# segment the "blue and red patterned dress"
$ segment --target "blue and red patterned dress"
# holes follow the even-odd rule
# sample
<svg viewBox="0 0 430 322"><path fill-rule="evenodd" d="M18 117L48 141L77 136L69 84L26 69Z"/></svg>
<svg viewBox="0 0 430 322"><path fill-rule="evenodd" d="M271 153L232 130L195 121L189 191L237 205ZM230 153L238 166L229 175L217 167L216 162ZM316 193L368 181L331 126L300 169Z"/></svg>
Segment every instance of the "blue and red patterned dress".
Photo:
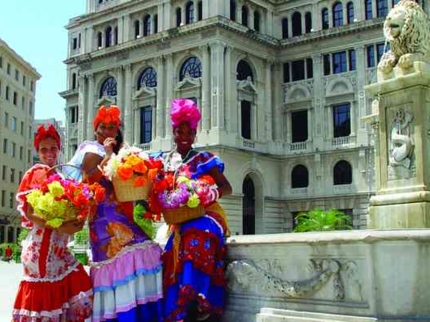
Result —
<svg viewBox="0 0 430 322"><path fill-rule="evenodd" d="M187 315L187 311L193 304L197 304L197 310L199 315L214 314L221 314L223 310L225 294L226 281L224 275L224 259L226 252L225 239L228 229L225 215L219 204L216 202L206 207L206 212L203 216L172 227L173 232L168 239L162 258L164 267L163 274L163 284L165 300L164 316L166 322L183 320ZM184 175L191 176L191 179L197 179L203 175L208 175L208 171L216 166L221 173L224 169L224 163L220 158L209 152L198 152L192 151L196 153L183 163L178 153L171 153L166 157L165 170L176 172L176 175ZM180 241L179 245L175 246L175 230L179 231ZM180 247L175 265L174 247Z"/></svg>

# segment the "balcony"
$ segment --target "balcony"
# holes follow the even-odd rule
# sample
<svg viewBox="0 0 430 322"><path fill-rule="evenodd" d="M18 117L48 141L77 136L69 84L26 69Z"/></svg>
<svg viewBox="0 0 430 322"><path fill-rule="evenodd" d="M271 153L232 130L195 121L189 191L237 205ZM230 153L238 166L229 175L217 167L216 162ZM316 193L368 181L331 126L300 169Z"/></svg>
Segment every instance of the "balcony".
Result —
<svg viewBox="0 0 430 322"><path fill-rule="evenodd" d="M308 187L304 187L306 188L291 188L290 191L291 195L297 196L306 195L308 194Z"/></svg>
<svg viewBox="0 0 430 322"><path fill-rule="evenodd" d="M342 185L334 185L333 188L333 193L336 194L348 194L353 192L352 185L353 184L344 184Z"/></svg>
<svg viewBox="0 0 430 322"><path fill-rule="evenodd" d="M296 151L303 151L307 150L307 141L303 141L305 142L298 142L290 143L289 146L289 151L295 152Z"/></svg>
<svg viewBox="0 0 430 322"><path fill-rule="evenodd" d="M356 142L356 137L354 136L343 136L345 137L340 137L332 138L331 143L331 147L335 149L344 148L351 148L355 146Z"/></svg>
<svg viewBox="0 0 430 322"><path fill-rule="evenodd" d="M245 148L251 149L255 149L255 142L254 142L250 140L244 139L242 141L242 146Z"/></svg>
<svg viewBox="0 0 430 322"><path fill-rule="evenodd" d="M150 151L151 149L151 143L141 143L143 144L138 144L136 145L144 151Z"/></svg>

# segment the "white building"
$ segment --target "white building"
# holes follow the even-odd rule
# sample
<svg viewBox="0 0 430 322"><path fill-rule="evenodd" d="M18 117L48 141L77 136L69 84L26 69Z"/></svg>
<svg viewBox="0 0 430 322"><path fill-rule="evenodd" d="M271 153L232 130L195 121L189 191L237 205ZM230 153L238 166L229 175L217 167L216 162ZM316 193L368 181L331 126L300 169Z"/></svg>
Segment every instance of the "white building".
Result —
<svg viewBox="0 0 430 322"><path fill-rule="evenodd" d="M1 118L0 129L0 142L1 146L0 157L0 169L1 173L0 182L0 242L14 242L20 231L20 221L16 209L15 194L22 177L25 172L32 164L33 136L33 123L35 108L36 81L42 77L34 68L11 48L0 37L0 114Z"/></svg>
<svg viewBox="0 0 430 322"><path fill-rule="evenodd" d="M300 1L283 0L179 0L173 1L87 0L87 13L69 20L69 51L67 61L68 89L60 94L66 99L67 133L66 159L71 157L80 141L93 138L92 120L96 110L103 103L115 102L123 111L125 140L149 150L171 150L172 143L169 109L171 99L178 97L195 98L202 112L203 118L198 134L198 145L217 153L226 163L226 173L233 186L233 195L222 200L228 213L233 234L289 232L293 225L293 215L316 207L341 209L353 216L355 228L365 228L369 195L373 193L373 150L370 131L361 118L369 113L372 98L366 97L362 86L376 81L375 67L384 49L382 30L384 16L397 1L387 0Z"/></svg>

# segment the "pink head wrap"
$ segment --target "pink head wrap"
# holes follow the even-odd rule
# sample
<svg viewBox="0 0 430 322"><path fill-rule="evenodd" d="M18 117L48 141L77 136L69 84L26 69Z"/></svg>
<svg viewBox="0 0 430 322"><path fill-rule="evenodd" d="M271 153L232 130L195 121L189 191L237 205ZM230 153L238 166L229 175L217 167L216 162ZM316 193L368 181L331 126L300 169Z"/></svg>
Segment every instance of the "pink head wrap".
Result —
<svg viewBox="0 0 430 322"><path fill-rule="evenodd" d="M196 104L193 100L189 99L179 98L181 99L176 99L172 100L171 107L171 121L173 128L177 127L183 122L188 123L193 130L197 130L197 125L201 118L201 114Z"/></svg>

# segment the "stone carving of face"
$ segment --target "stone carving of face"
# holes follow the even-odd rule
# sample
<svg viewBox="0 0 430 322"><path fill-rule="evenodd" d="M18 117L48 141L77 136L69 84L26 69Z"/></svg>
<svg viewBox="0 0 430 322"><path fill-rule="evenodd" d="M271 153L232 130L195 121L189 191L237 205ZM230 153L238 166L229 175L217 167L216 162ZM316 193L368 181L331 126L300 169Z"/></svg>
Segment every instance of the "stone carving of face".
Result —
<svg viewBox="0 0 430 322"><path fill-rule="evenodd" d="M404 8L393 8L389 13L384 23L384 36L385 36L387 40L391 41L397 38L401 35L403 27L405 23L406 15Z"/></svg>

